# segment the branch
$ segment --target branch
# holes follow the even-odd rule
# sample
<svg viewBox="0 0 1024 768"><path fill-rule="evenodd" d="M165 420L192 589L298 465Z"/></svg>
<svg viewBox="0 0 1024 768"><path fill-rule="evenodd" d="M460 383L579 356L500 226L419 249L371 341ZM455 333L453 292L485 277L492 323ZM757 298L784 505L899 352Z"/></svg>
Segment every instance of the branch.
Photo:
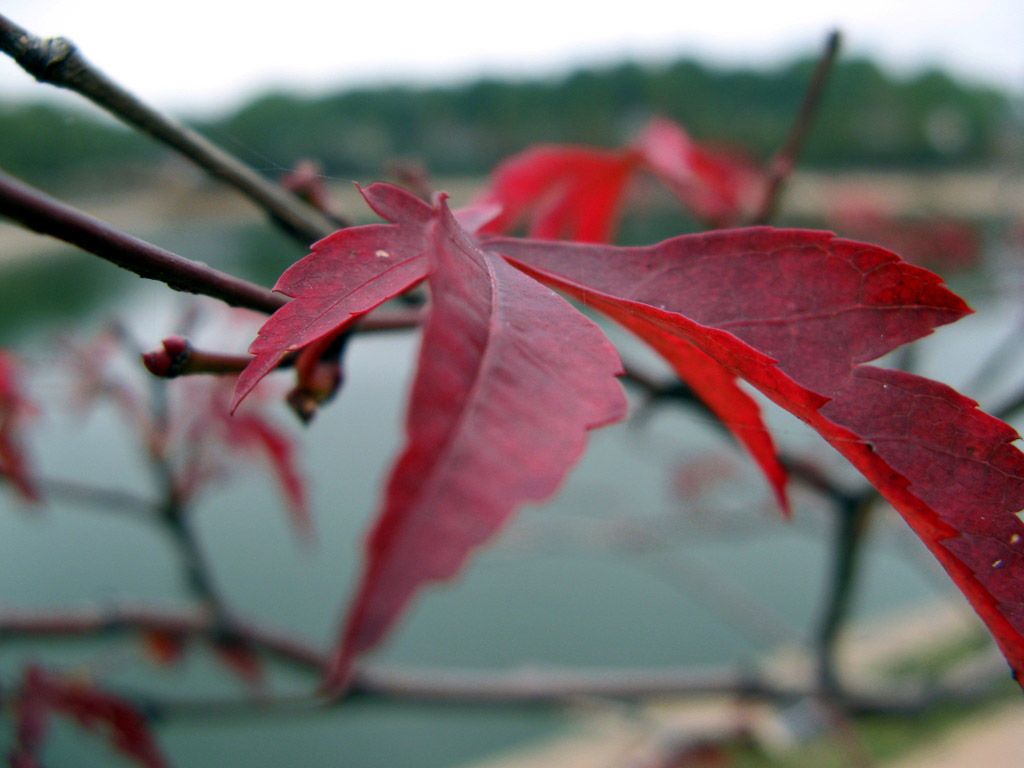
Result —
<svg viewBox="0 0 1024 768"><path fill-rule="evenodd" d="M128 515L141 520L155 520L160 506L148 499L132 492L109 488L94 486L77 481L58 479L42 479L37 481L48 498L58 498L71 503L91 506L103 511Z"/></svg>
<svg viewBox="0 0 1024 768"><path fill-rule="evenodd" d="M817 63L796 119L786 140L771 162L765 184L765 189L761 204L750 224L766 224L770 222L776 211L784 187L802 149L817 112L824 89L839 51L841 40L841 33L835 29L827 38L823 52Z"/></svg>
<svg viewBox="0 0 1024 768"><path fill-rule="evenodd" d="M0 216L6 216L39 233L60 239L143 277L159 281L176 290L207 295L230 304L270 314L287 302L287 298L257 285L177 255L120 231L11 177L0 170Z"/></svg>
<svg viewBox="0 0 1024 768"><path fill-rule="evenodd" d="M200 374L233 375L241 373L253 359L251 354L220 352L199 349L193 346L189 340L179 336L173 336L162 340L160 348L142 354L143 362L149 372L160 378L174 378L182 376ZM349 333L384 332L414 329L420 326L425 316L424 312L417 310L378 311L361 320ZM293 352L286 355L274 370L290 368L295 365L298 354Z"/></svg>
<svg viewBox="0 0 1024 768"><path fill-rule="evenodd" d="M823 694L814 684L779 682L762 673L733 666L698 669L671 669L652 672L521 669L507 672L403 669L362 665L355 671L352 685L342 699L313 694L262 700L215 699L167 700L140 695L152 713L165 716L223 715L275 709L302 710L335 706L347 701L380 699L401 702L450 705L482 704L492 706L563 706L587 698L634 700L663 696L731 695L770 701L786 701ZM226 630L261 651L295 667L319 675L328 666L328 654L297 639L235 619L225 627L208 611L187 611L125 606L119 608L64 612L0 612L0 637L12 638L85 636L148 630L218 640ZM837 700L853 714L892 713L915 714L945 701L971 701L992 694L992 685L1006 677L1005 661L997 654L952 670L941 682L898 690L866 688L862 690L845 689Z"/></svg>
<svg viewBox="0 0 1024 768"><path fill-rule="evenodd" d="M261 651L291 665L317 673L326 668L327 654L299 640L283 634L276 633L236 619L225 625L210 610L175 610L126 605L119 607L73 611L0 612L0 637L60 637L117 634L127 632L156 632L215 640L223 638L226 633L243 639Z"/></svg>
<svg viewBox="0 0 1024 768"><path fill-rule="evenodd" d="M305 244L321 239L342 226L286 190L266 180L253 169L193 130L152 108L111 80L87 61L72 42L64 38L40 39L0 14L0 49L37 80L77 92L122 121L139 129L172 148L217 178L231 185L263 209Z"/></svg>

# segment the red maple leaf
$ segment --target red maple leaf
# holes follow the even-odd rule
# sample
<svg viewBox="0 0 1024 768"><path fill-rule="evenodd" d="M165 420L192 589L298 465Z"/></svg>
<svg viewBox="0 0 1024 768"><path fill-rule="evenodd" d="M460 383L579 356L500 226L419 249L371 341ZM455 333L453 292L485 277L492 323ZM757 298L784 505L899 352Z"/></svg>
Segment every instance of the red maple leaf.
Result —
<svg viewBox="0 0 1024 768"><path fill-rule="evenodd" d="M381 269L365 269L378 231L390 245L407 232L402 260L422 262L406 283L429 276L432 298L407 423L407 444L390 477L384 504L367 544L367 561L328 680L334 687L345 682L355 658L379 644L423 584L455 576L473 549L492 537L521 503L550 496L579 455L587 430L621 417L625 410L617 384L618 360L595 326L527 276L559 289L620 322L654 347L745 443L782 497L784 479L754 402L736 384L742 379L812 426L856 466L899 511L937 557L987 623L1015 670L1024 669L1024 618L1019 586L1024 575L1024 525L1015 514L1024 507L1024 455L1010 444L1017 436L1009 426L975 409L976 404L936 381L863 364L970 312L934 275L879 247L838 238L826 232L753 228L679 237L645 249L496 238L480 247L450 216L442 200L434 209L393 187L374 185L372 200L395 224L351 233L359 249L317 252L289 269L292 284L313 286L310 298L298 291L294 303L318 308L330 303L329 286L344 282L347 296L361 292L360 310L350 304L332 320L342 327L401 288L400 281L380 281ZM337 330L315 312L316 328L268 319L260 337L275 350L299 348ZM359 265L353 278L342 277L352 259Z"/></svg>
<svg viewBox="0 0 1024 768"><path fill-rule="evenodd" d="M915 375L862 365L971 311L932 273L906 263L884 249L813 232L758 228L676 238L649 248L618 248L505 239L488 244L543 282L558 287L618 321L648 341L679 339L699 348L725 372L746 381L809 424L854 464L898 511L940 561L986 623L1017 675L1024 669L1024 618L1020 586L1024 571L1024 524L1017 515L1024 507L1024 455L1011 444L1018 436L1010 426L977 410L975 402L939 383Z"/></svg>
<svg viewBox="0 0 1024 768"><path fill-rule="evenodd" d="M38 501L40 497L37 487L31 476L28 461L23 448L20 433L25 423L36 411L35 406L23 395L21 383L20 368L15 359L10 353L0 350L0 478L8 481L23 499L33 502Z"/></svg>
<svg viewBox="0 0 1024 768"><path fill-rule="evenodd" d="M133 705L117 696L99 689L83 681L62 678L45 671L38 666L30 665L25 671L17 702L17 731L16 746L10 757L11 764L20 768L37 768L41 765L39 757L46 736L50 714L59 714L72 720L85 729L100 733L115 748L138 764L147 768L167 768L167 763L150 731L145 718Z"/></svg>
<svg viewBox="0 0 1024 768"><path fill-rule="evenodd" d="M625 417L627 404L615 377L622 368L616 352L597 327L557 295L508 266L502 259L484 254L452 218L443 200L433 214L427 253L433 302L425 330L406 424L407 444L390 477L382 510L368 539L364 575L347 618L342 644L332 662L329 684L340 685L349 673L353 658L379 644L413 596L426 582L451 578L458 573L472 550L491 538L523 502L548 498L582 454L587 431Z"/></svg>
<svg viewBox="0 0 1024 768"><path fill-rule="evenodd" d="M715 227L735 224L751 203L751 195L758 190L760 175L753 164L740 153L695 142L681 126L664 118L654 118L634 144L616 151L569 145L543 145L515 155L498 166L477 201L501 205L502 213L481 230L493 234L508 232L525 221L531 237L553 239L562 238L582 242L610 242L628 183L641 171L650 172L662 181L697 217Z"/></svg>

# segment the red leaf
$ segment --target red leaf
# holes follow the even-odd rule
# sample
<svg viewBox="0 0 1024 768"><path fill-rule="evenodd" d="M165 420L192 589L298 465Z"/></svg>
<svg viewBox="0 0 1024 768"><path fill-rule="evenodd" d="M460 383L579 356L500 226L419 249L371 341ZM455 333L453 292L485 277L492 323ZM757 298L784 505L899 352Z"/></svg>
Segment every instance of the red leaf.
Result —
<svg viewBox="0 0 1024 768"><path fill-rule="evenodd" d="M372 225L343 229L314 244L310 255L297 262L282 275L273 289L295 299L274 313L263 326L249 350L255 357L238 379L231 406L232 411L261 379L275 367L288 352L300 349L324 338L337 336L362 315L418 283L426 276L427 266L423 253L426 247L426 226L432 219L434 209L410 193L390 185L375 184L362 191L367 201L383 218L396 223L391 225Z"/></svg>
<svg viewBox="0 0 1024 768"><path fill-rule="evenodd" d="M669 362L678 375L727 427L759 465L784 513L788 517L791 511L786 491L787 474L779 460L774 443L761 418L761 410L756 401L738 386L734 375L697 347L683 339L665 333L650 333L644 325L627 318L619 318L620 322L643 338Z"/></svg>
<svg viewBox="0 0 1024 768"><path fill-rule="evenodd" d="M231 415L228 407L234 382L229 378L194 377L180 383L185 407L180 410L189 416L181 420L180 440L189 454L189 461L179 474L182 494L187 498L198 491L199 487L217 475L214 464L225 446L239 454L253 455L266 460L274 474L289 509L296 530L304 539L311 540L314 532L305 479L299 468L294 441L288 434L263 413L256 402L247 403L245 408Z"/></svg>
<svg viewBox="0 0 1024 768"><path fill-rule="evenodd" d="M0 350L0 478L6 479L25 500L34 502L40 499L39 492L31 476L27 458L21 445L20 432L26 422L35 412L35 408L22 393L18 366L12 354Z"/></svg>
<svg viewBox="0 0 1024 768"><path fill-rule="evenodd" d="M146 768L167 768L167 764L150 732L146 718L129 703L114 695L77 680L66 680L47 673L35 666L30 666L26 672L21 691L21 722L19 726L19 745L24 750L25 744L21 734L31 731L33 752L25 751L33 759L44 734L46 713L55 712L70 718L86 729L99 732L118 750ZM26 766L39 764L33 760L15 764ZM26 717L31 717L34 722L28 723Z"/></svg>
<svg viewBox="0 0 1024 768"><path fill-rule="evenodd" d="M316 342L323 350L362 315L417 284L426 277L427 263L424 254L430 236L426 228L433 219L434 209L411 193L393 185L378 183L360 191L369 205L383 218L394 223L390 225L373 225L343 229L314 244L312 253L287 269L273 289L295 299L276 312L266 321L249 350L255 357L239 377L231 405L232 412L263 377L277 366L288 352L308 348ZM497 216L498 207L489 203L479 203L454 212L455 219L467 230L475 231ZM319 357L311 353L303 362L308 365ZM304 394L300 370L299 398Z"/></svg>
<svg viewBox="0 0 1024 768"><path fill-rule="evenodd" d="M569 292L649 338L683 338L811 425L863 473L903 516L940 561L992 631L1017 675L1024 669L1024 610L1020 587L1024 575L1024 525L1016 515L1024 508L1024 455L1010 444L1018 437L1012 428L976 409L976 403L941 384L908 374L860 365L971 311L930 272L907 264L886 250L820 233L759 228L677 238L649 248L617 248L505 240L489 244L536 277Z"/></svg>
<svg viewBox="0 0 1024 768"><path fill-rule="evenodd" d="M494 234L511 231L525 220L530 237L607 243L612 237L615 221L628 183L641 168L658 176L695 215L717 226L736 222L757 190L760 176L753 163L738 153L709 147L692 140L681 127L664 118L655 118L634 145L617 151L570 145L551 145L530 149L512 157L499 165L478 201L501 204L503 213L480 231Z"/></svg>
<svg viewBox="0 0 1024 768"><path fill-rule="evenodd" d="M226 438L229 444L241 449L262 454L270 464L291 510L293 519L300 534L308 538L312 537L313 525L308 503L305 481L298 468L292 439L260 414L249 411L225 419Z"/></svg>
<svg viewBox="0 0 1024 768"><path fill-rule="evenodd" d="M648 125L636 144L650 170L664 182L682 202L704 220L715 226L726 226L737 223L751 203L751 198L759 189L760 175L752 161L737 152L715 148L695 142L680 125L664 118L655 118Z"/></svg>
<svg viewBox="0 0 1024 768"><path fill-rule="evenodd" d="M523 502L548 498L581 455L588 430L622 419L627 404L614 376L621 371L617 354L598 329L561 298L496 258L480 252L451 217L442 202L429 251L432 305L425 329L406 427L408 444L392 472L383 509L367 542L367 565L345 626L342 644L332 662L327 684L337 687L345 683L354 658L379 644L418 590L426 583L455 577L473 549L492 537Z"/></svg>
<svg viewBox="0 0 1024 768"><path fill-rule="evenodd" d="M501 204L502 213L481 230L492 233L506 232L525 219L529 219L528 231L531 236L546 238L565 238L580 241L604 242L610 239L616 213L627 182L640 161L639 155L631 151L610 151L572 146L547 146L532 149L514 156L497 167L487 190L478 198L480 202Z"/></svg>

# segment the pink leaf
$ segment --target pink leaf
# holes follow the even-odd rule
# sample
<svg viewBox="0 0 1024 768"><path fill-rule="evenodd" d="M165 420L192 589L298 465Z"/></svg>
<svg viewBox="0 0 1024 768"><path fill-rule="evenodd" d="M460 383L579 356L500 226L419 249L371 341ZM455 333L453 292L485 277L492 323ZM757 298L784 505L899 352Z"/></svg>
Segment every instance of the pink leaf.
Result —
<svg viewBox="0 0 1024 768"><path fill-rule="evenodd" d="M539 279L562 288L648 337L675 337L686 340L812 426L863 473L906 520L944 566L989 627L1017 675L1024 669L1024 611L1020 587L1024 573L1024 523L1016 516L1024 507L1024 455L1010 444L1018 437L1011 427L977 410L974 402L939 383L905 373L860 365L971 311L934 276L880 248L835 238L826 233L756 228L677 238L649 248L617 248L504 240L488 244Z"/></svg>
<svg viewBox="0 0 1024 768"><path fill-rule="evenodd" d="M353 659L380 643L418 590L427 583L454 577L473 550L492 537L522 503L549 497L582 454L588 430L622 419L627 404L615 377L620 371L619 357L598 329L557 295L495 258L482 253L457 225L442 202L430 245L432 304L426 326L406 424L407 445L391 474L383 509L368 540L364 573L346 622L342 643L332 662L327 684L338 687L347 680Z"/></svg>

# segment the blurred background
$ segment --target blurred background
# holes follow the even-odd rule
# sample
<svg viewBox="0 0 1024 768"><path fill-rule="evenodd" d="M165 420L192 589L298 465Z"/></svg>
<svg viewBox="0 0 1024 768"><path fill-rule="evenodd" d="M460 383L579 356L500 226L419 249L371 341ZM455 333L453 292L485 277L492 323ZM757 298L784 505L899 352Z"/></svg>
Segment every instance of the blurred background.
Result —
<svg viewBox="0 0 1024 768"><path fill-rule="evenodd" d="M889 361L952 384L993 409L1016 397L1024 379L1018 338L1024 316L1024 6L1019 2L860 2L841 9L822 3L676 5L639 1L608 10L522 0L508 9L461 2L323 7L303 0L263 13L226 3L6 0L1 11L37 35L71 37L91 61L145 100L177 115L275 181L312 159L339 213L371 221L351 182L416 180L467 201L497 162L536 143L627 145L656 114L676 120L697 140L738 152L762 168L787 137L827 31L842 29L844 46L775 223L819 227L883 245L942 274L978 313L916 344L914 355ZM636 416L596 435L584 461L555 501L525 510L498 543L477 558L459 583L427 593L375 661L476 669L579 667L661 669L738 662L796 664L821 631L837 519L818 495L797 493L795 520L782 523L759 474L706 415L631 390ZM300 447L311 490L319 543L308 549L294 541L271 484L243 468L199 499L195 522L221 587L243 614L328 645L357 573L360 542L399 439L417 336L409 332L352 342L344 391L301 436ZM674 704L628 706L582 701L568 710L365 704L298 716L170 720L157 732L174 765L321 766L646 766L637 755L695 725L692 709ZM6 58L0 60L0 168L153 243L267 285L306 251L268 224L249 204L149 138L130 132L74 94L37 84ZM69 408L77 375L60 363L60 338L92 339L115 315L145 349L174 330L184 309L167 290L0 221L0 343L26 360L32 398L41 409L28 444L41 475L147 492L149 480L132 430L112 405L81 413ZM43 509L25 507L0 487L0 608L16 609L188 602L175 554L158 533L54 497ZM715 756L738 765L1024 766L1024 708L1004 691L975 709L856 724L856 737L841 739L800 701L763 713L720 703L702 709L756 723L758 750ZM856 587L845 653L852 668L920 673L988 646L970 609L899 518L882 509L874 517ZM0 644L0 672L13 681L27 660L40 660L120 686L181 695L245 695L247 683L200 647L169 669L159 669L143 643L131 636L106 641ZM643 244L702 227L666 191L641 179L626 200L618 241ZM787 453L813 459L854 488L858 480L796 421L772 409L767 417ZM112 753L96 739L67 728L47 748L53 765L109 765ZM625 358L657 381L668 376L657 360L618 333ZM309 679L267 664L267 685L276 692L306 691ZM211 342L242 351L256 328L248 317Z"/></svg>

